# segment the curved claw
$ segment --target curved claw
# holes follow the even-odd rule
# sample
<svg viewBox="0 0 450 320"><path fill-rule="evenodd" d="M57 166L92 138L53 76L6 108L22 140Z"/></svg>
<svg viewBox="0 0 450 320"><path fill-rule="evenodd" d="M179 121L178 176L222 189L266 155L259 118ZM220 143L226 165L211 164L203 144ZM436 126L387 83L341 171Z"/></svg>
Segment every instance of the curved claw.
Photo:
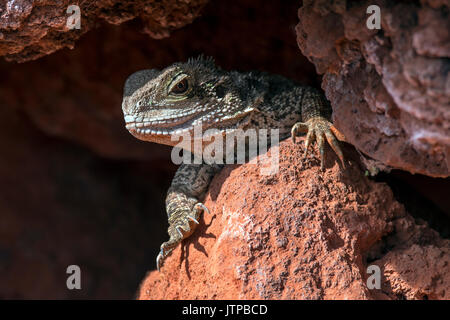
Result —
<svg viewBox="0 0 450 320"><path fill-rule="evenodd" d="M183 232L180 230L183 230L181 226L177 226L176 229L179 234L182 239L183 237Z"/></svg>
<svg viewBox="0 0 450 320"><path fill-rule="evenodd" d="M323 132L320 132L318 136L317 137L317 143L320 154L320 159L321 163L320 167L322 171L324 168L324 141Z"/></svg>
<svg viewBox="0 0 450 320"><path fill-rule="evenodd" d="M156 259L156 262L157 270L160 271L165 259L174 248L174 246L170 246L170 244L168 249L167 247L168 242L166 242L162 244L161 247L160 251Z"/></svg>
<svg viewBox="0 0 450 320"><path fill-rule="evenodd" d="M210 214L209 210L203 203L199 202L196 205L195 203L194 209L197 210L199 209L197 208L200 208L209 215ZM198 222L197 223L198 225Z"/></svg>
<svg viewBox="0 0 450 320"><path fill-rule="evenodd" d="M346 141L346 139L344 135L333 125L331 125L330 128L330 130L338 140L342 141Z"/></svg>
<svg viewBox="0 0 450 320"><path fill-rule="evenodd" d="M194 223L199 224L198 220L193 217L189 215L187 217L194 222Z"/></svg>
<svg viewBox="0 0 450 320"><path fill-rule="evenodd" d="M291 138L293 143L296 143L296 134L297 136L296 126L294 125L291 130Z"/></svg>
<svg viewBox="0 0 450 320"><path fill-rule="evenodd" d="M336 137L339 139L340 138L332 134L328 131L326 131L325 134L325 136L329 144L337 155L344 169L345 167L344 157L337 140ZM337 133L338 132L337 129L336 129Z"/></svg>
<svg viewBox="0 0 450 320"><path fill-rule="evenodd" d="M316 136L314 130L309 130L311 131L308 131L305 141L305 145L304 158L306 158L308 153L309 146L315 142Z"/></svg>
<svg viewBox="0 0 450 320"><path fill-rule="evenodd" d="M156 264L158 272L160 272L160 269L162 265L163 254L163 250L162 248L156 259Z"/></svg>
<svg viewBox="0 0 450 320"><path fill-rule="evenodd" d="M291 132L291 137L294 144L296 141L296 136L300 133L307 133L308 131L308 126L306 123L298 122L292 127Z"/></svg>

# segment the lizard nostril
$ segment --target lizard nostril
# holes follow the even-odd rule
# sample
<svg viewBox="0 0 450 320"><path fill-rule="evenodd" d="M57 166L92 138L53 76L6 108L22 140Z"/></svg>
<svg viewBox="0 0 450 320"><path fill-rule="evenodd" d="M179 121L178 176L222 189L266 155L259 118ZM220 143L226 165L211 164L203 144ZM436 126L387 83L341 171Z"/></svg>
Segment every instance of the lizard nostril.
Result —
<svg viewBox="0 0 450 320"><path fill-rule="evenodd" d="M153 101L149 98L145 99L142 99L136 102L135 107L137 111L144 111L144 108L147 108L151 106L152 102Z"/></svg>

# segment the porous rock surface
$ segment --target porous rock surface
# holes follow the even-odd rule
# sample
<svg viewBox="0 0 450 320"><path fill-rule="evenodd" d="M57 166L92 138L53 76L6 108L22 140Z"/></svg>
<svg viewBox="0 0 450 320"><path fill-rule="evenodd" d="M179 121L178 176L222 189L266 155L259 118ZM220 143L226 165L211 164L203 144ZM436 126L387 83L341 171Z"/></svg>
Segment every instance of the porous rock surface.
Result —
<svg viewBox="0 0 450 320"><path fill-rule="evenodd" d="M143 31L155 38L163 38L169 36L170 31L183 26L193 21L199 14L207 0L182 0L173 1L169 0L157 1L153 0L135 1L127 0L123 1L105 0L98 1L90 0L79 1L65 0L61 1L51 0L9 0L0 2L0 56L5 56L7 60L22 62L39 58L64 47L73 48L76 40L82 35L103 21L113 24L120 24L134 18L139 17L143 25ZM68 26L68 18L73 15L73 11L67 12L69 6L74 4L79 6L81 19L80 29L71 29L71 19Z"/></svg>
<svg viewBox="0 0 450 320"><path fill-rule="evenodd" d="M421 222L416 222L394 198L389 187L383 183L375 183L365 176L361 167L354 160L358 155L346 148L347 165L345 171L336 163L336 157L328 153L325 172L320 171L318 157L310 156L302 162L303 146L293 146L292 141L283 141L280 146L280 169L275 175L260 175L260 165L227 166L213 181L205 202L211 213L204 215L195 233L176 248L166 261L160 273L151 270L143 282L139 292L139 299L450 299L450 241L441 239L439 235ZM366 269L371 265L379 266L381 271L381 289L368 289L366 282L369 276Z"/></svg>
<svg viewBox="0 0 450 320"><path fill-rule="evenodd" d="M450 3L446 1L360 1L356 2L331 0L304 1L298 12L299 22L296 28L298 44L303 54L315 64L317 72L323 75L322 86L333 107L333 119L339 129L343 131L348 141L368 156L367 163L371 172L391 167L436 177L448 177L450 173L450 22L449 14ZM365 12L369 5L378 5L381 10L381 29L369 30L365 24L370 15Z"/></svg>

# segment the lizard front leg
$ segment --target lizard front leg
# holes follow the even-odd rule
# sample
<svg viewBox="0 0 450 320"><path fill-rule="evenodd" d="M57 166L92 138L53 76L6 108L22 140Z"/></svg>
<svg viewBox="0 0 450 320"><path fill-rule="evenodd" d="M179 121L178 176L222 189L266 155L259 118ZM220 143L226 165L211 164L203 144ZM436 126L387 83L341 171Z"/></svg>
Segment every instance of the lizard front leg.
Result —
<svg viewBox="0 0 450 320"><path fill-rule="evenodd" d="M199 223L198 221L202 211L208 211L202 202L209 185L212 178L222 167L221 165L193 164L182 164L177 171L168 192L166 199L166 207L169 225L168 232L170 239L161 245L161 250L157 257L156 262L158 271L159 271L165 259L175 248L182 240L188 237L192 234Z"/></svg>
<svg viewBox="0 0 450 320"><path fill-rule="evenodd" d="M343 154L338 142L337 139L342 141L346 140L343 134L339 132L329 120L331 117L331 107L324 95L317 90L308 87L309 90L305 90L301 105L302 105L301 110L303 122L298 122L292 127L291 134L294 144L295 142L295 137L300 133L307 133L305 144L305 158L306 156L310 145L317 141L321 160L321 168L323 171L324 165L324 141L326 140L340 159L343 167L345 167Z"/></svg>

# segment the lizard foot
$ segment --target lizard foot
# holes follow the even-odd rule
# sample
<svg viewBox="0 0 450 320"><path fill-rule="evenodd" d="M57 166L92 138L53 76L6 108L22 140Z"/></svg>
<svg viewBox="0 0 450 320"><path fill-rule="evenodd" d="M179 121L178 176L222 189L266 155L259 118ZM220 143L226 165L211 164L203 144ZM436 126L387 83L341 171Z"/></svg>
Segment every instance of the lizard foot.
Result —
<svg viewBox="0 0 450 320"><path fill-rule="evenodd" d="M203 203L197 203L191 210L187 209L180 212L174 220L170 221L170 225L168 229L168 233L170 237L169 241L165 242L161 245L161 249L156 259L156 264L159 272L162 266L165 259L175 248L182 240L188 237L192 234L196 227L199 223L198 219L203 211L209 214L209 211Z"/></svg>
<svg viewBox="0 0 450 320"><path fill-rule="evenodd" d="M291 130L291 136L294 144L299 133L307 133L305 144L305 152L304 157L307 156L309 146L316 140L319 148L321 161L321 170L324 170L324 140L326 139L329 144L337 155L345 169L344 156L337 140L345 141L344 135L338 131L330 121L322 117L318 116L310 119L304 123L303 122L299 122L294 125Z"/></svg>

